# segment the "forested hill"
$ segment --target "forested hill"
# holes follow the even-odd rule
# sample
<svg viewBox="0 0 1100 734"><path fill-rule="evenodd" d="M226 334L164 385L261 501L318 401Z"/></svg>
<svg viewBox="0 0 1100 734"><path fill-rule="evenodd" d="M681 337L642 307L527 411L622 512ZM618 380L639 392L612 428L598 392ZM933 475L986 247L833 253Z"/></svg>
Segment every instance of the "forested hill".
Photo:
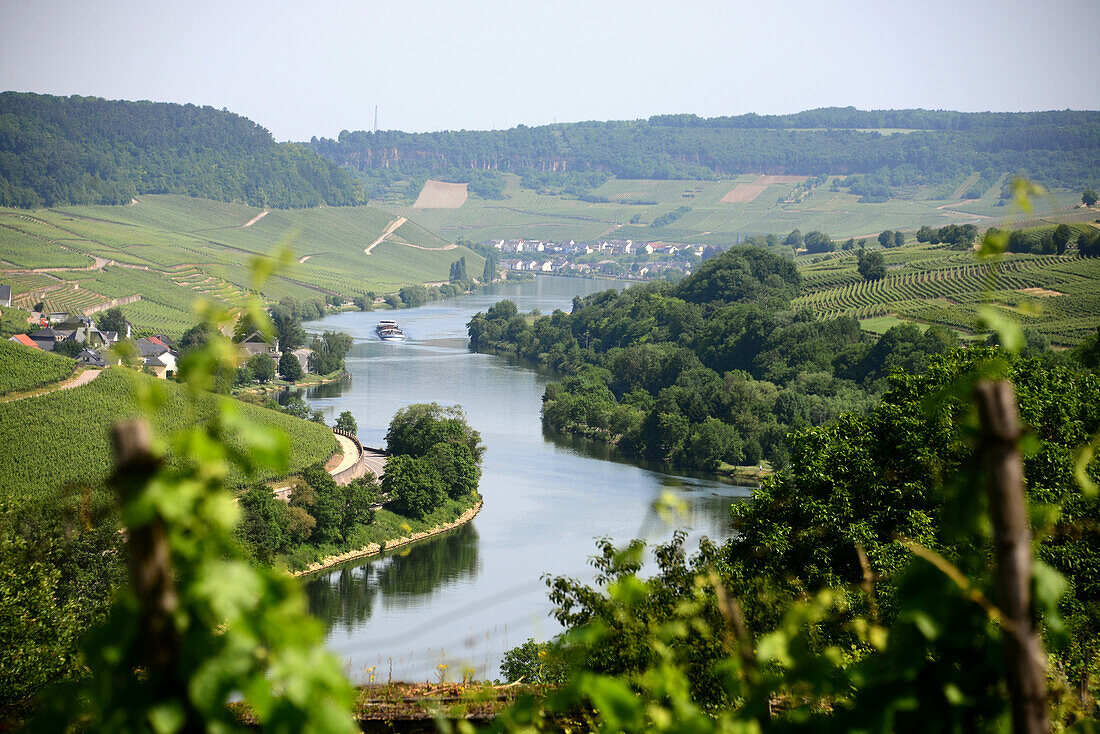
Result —
<svg viewBox="0 0 1100 734"><path fill-rule="evenodd" d="M181 194L218 200L281 208L364 203L361 186L345 171L302 145L276 143L267 130L239 115L209 107L151 102L112 101L91 97L62 97L25 93L7 92L0 94L0 206L36 207L69 204L120 204L139 194Z"/></svg>
<svg viewBox="0 0 1100 734"><path fill-rule="evenodd" d="M1049 187L1077 189L1095 184L1100 165L1100 112L972 113L918 110L861 111L850 108L829 108L782 116L747 115L704 119L693 115L669 115L634 121L569 123L530 128L523 126L503 131L466 131L411 134L397 131L342 132L337 140L314 138L308 145L331 160L361 172L366 181L401 173L471 181L492 194L492 187L479 180L495 170L525 175L525 185L539 179L538 172L608 173L622 178L701 179L747 173L815 175L828 174L867 174L871 184L890 187L937 183L978 172L984 180L995 181L1003 174L1023 174Z"/></svg>

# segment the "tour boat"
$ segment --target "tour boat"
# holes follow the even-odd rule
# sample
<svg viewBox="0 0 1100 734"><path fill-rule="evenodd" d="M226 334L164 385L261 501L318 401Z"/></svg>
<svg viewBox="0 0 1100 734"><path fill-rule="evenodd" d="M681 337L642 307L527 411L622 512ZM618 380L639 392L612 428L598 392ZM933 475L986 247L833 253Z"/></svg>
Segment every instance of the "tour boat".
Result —
<svg viewBox="0 0 1100 734"><path fill-rule="evenodd" d="M398 326L396 321L392 320L380 320L376 327L376 332L381 341L403 341L407 338Z"/></svg>

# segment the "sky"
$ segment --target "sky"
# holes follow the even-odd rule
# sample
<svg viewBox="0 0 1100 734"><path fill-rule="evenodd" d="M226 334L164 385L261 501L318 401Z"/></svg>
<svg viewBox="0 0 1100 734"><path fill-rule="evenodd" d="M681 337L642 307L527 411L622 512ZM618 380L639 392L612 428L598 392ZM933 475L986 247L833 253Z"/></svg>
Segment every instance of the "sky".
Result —
<svg viewBox="0 0 1100 734"><path fill-rule="evenodd" d="M825 106L986 110L1100 109L1100 0L920 0L913 2L846 0L607 1L491 2L480 0L377 2L236 1L200 2L0 0L0 89L201 104L228 109L267 127L279 141L338 136L341 130L373 129L376 106L379 128L412 131L503 128L585 120L634 119L686 111L703 116L788 113Z"/></svg>

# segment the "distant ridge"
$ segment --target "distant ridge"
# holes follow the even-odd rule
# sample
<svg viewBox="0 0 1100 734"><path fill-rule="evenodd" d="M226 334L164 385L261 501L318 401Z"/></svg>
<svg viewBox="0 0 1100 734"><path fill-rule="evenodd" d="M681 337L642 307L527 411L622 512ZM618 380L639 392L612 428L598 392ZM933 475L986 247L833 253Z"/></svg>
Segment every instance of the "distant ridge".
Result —
<svg viewBox="0 0 1100 734"><path fill-rule="evenodd" d="M72 204L123 204L140 194L179 194L257 206L286 208L359 204L365 200L361 186L344 171L301 145L276 143L266 129L239 115L205 106L147 102L111 101L93 97L65 97L4 91L0 96L0 206L33 207Z"/></svg>
<svg viewBox="0 0 1100 734"><path fill-rule="evenodd" d="M422 183L428 178L470 185L470 191L486 198L499 198L500 185L492 180L501 173L520 174L524 186L536 189L557 187L582 197L594 180L576 178L594 174L633 179L706 179L752 173L818 176L824 174L867 176L862 188L875 192L912 185L938 185L976 173L989 185L1004 175L1025 175L1051 188L1079 189L1100 183L1100 111L999 112L971 113L914 109L864 111L849 107L811 110L789 115L747 115L707 118L689 114L655 116L646 120L568 123L494 131L449 131L429 133L343 131L336 140L313 138L307 145L327 158L357 172L373 195L399 177Z"/></svg>

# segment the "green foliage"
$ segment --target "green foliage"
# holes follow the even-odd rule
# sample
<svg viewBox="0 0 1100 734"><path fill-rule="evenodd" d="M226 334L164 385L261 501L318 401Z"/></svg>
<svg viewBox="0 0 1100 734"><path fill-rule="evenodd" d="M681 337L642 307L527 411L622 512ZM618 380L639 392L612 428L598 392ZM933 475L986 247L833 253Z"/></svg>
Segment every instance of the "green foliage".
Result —
<svg viewBox="0 0 1100 734"><path fill-rule="evenodd" d="M884 257L880 251L872 251L868 253L862 248L857 251L857 269L862 277L866 280L871 281L882 279L886 274L886 269Z"/></svg>
<svg viewBox="0 0 1100 734"><path fill-rule="evenodd" d="M9 341L4 340L0 342L0 395L37 388L63 379L72 373L75 363L71 358L50 352L46 352Z"/></svg>
<svg viewBox="0 0 1100 734"><path fill-rule="evenodd" d="M386 470L381 483L382 490L390 499L389 506L392 511L417 519L421 519L442 504L447 495L447 486L435 463L427 458L420 458L409 455L395 455L387 459Z"/></svg>
<svg viewBox="0 0 1100 734"><path fill-rule="evenodd" d="M362 190L347 173L299 144L277 144L268 132L245 118L209 107L145 102L110 101L91 97L62 97L12 92L0 94L0 131L6 141L5 150L20 153L4 156L0 168L0 205L28 208L66 204L127 204L133 196L150 193L171 193L264 206L292 207L359 204L365 200Z"/></svg>
<svg viewBox="0 0 1100 734"><path fill-rule="evenodd" d="M278 365L278 371L280 376L285 380L292 382L302 378L304 374L298 359L290 350L284 350L281 355Z"/></svg>
<svg viewBox="0 0 1100 734"><path fill-rule="evenodd" d="M309 368L314 374L326 375L344 370L344 360L353 343L350 336L341 332L326 331L320 336L315 335L310 345L312 352L309 357Z"/></svg>
<svg viewBox="0 0 1100 734"><path fill-rule="evenodd" d="M367 162L366 178L374 183L372 198L386 196L398 179L446 175L509 172L520 174L523 185L549 193L588 196L607 174L630 179L705 179L766 170L813 176L843 170L855 173L844 187L875 201L894 186L953 181L977 171L990 186L999 176L1025 170L1043 185L1078 188L1090 182L1100 165L1092 135L1099 120L1096 112L981 113L917 110L857 110L850 108L827 108L788 115L746 115L705 119L692 115L664 115L636 121L587 122L516 128L504 131L451 131L432 133L344 131L337 140L323 138L309 142L314 151L342 165L360 168ZM544 168L551 160L568 174L545 174L530 170ZM909 134L883 135L876 131L883 128L907 129Z"/></svg>
<svg viewBox="0 0 1100 734"><path fill-rule="evenodd" d="M350 411L346 410L341 412L334 425L335 428L345 431L353 435L357 433L357 424L353 415Z"/></svg>
<svg viewBox="0 0 1100 734"><path fill-rule="evenodd" d="M985 481L976 462L971 388L977 378L1007 376L1016 383L1021 418L1030 426L1024 463L1031 520L1036 527L1035 606L1052 660L1051 714L1061 727L1095 714L1096 671L1100 629L1095 622L1100 599L1096 579L1100 497L1074 481L1075 447L1100 430L1100 384L1095 377L994 351L977 349L937 358L925 376L896 375L882 404L867 417L847 416L835 424L800 432L793 441L790 468L765 482L751 501L732 506L736 534L722 548L704 540L695 556L686 556L681 535L655 549L656 575L640 580L643 545L637 541L620 550L601 540L594 588L563 577L548 580L556 618L568 629L560 643L570 676L541 712L529 702L513 708L513 725L567 722L582 707L588 728L633 731L756 731L760 730L899 731L1009 730L1010 718L1001 614L992 604L997 597ZM529 648L514 655L522 665L533 657ZM1086 458L1087 474L1096 477L1100 467Z"/></svg>
<svg viewBox="0 0 1100 734"><path fill-rule="evenodd" d="M736 249L712 259L679 285L651 284L576 299L571 315L559 311L528 323L507 300L470 319L468 327L473 349L502 349L561 370L566 378L546 386L542 416L547 427L617 444L626 453L713 470L725 464L757 464L764 458L779 468L787 461L786 433L810 425L821 425L847 411L866 409L883 388L882 381L894 366L922 370L929 354L943 353L957 340L940 328L926 337L918 328L899 329L876 341L864 335L854 319L818 320L810 312L786 310L786 299L797 292L798 273L790 263L758 249Z"/></svg>
<svg viewBox="0 0 1100 734"><path fill-rule="evenodd" d="M230 399L200 394L194 400L184 386L160 381L122 368L110 368L95 380L81 387L0 405L0 442L8 446L27 445L28 441L49 441L49 461L31 461L20 451L0 451L0 473L5 479L0 489L0 499L18 502L49 503L63 496L79 496L80 490L99 488L111 471L108 429L113 421L139 414L139 406L135 396L151 389L154 384L162 385L165 403L153 418L158 431L167 434L187 426L208 422L223 402ZM292 437L289 472L328 459L336 446L330 430L259 407L232 401L236 408L249 422L269 431L279 431ZM228 485L244 482L244 476L229 466Z"/></svg>
<svg viewBox="0 0 1100 734"><path fill-rule="evenodd" d="M261 352L250 357L247 365L256 380L263 384L268 382L274 379L276 375L276 364L273 358L267 353Z"/></svg>
<svg viewBox="0 0 1100 734"><path fill-rule="evenodd" d="M126 333L126 320L124 315L119 307L114 307L100 313L96 321L96 325L99 330L104 332L111 331L116 332L124 337Z"/></svg>
<svg viewBox="0 0 1100 734"><path fill-rule="evenodd" d="M555 645L549 642L536 642L533 638L529 638L522 644L505 652L501 665L501 675L509 682L521 682L539 685L557 685L565 682L568 672L566 665L557 657L558 651Z"/></svg>
<svg viewBox="0 0 1100 734"><path fill-rule="evenodd" d="M1081 198L1083 204L1090 207L1096 204L1098 199L1097 194L1093 189L1089 188L1084 191Z"/></svg>
<svg viewBox="0 0 1100 734"><path fill-rule="evenodd" d="M349 711L353 696L336 659L322 649L323 629L308 616L300 586L282 572L248 564L233 534L241 512L225 488L226 477L243 475L252 481L290 469L289 436L249 421L238 402L219 400L206 420L189 420L168 438L174 460L167 461L161 443L153 444L147 422L134 420L119 445L120 461L113 483L118 491L119 513L134 552L130 557L132 583L118 591L106 621L86 637L82 649L88 677L45 694L35 730L158 731L239 730L244 728L229 704L241 696L262 726L277 730L354 731ZM234 349L220 334L204 348L187 356L191 381L183 388L190 403L212 402L200 389L217 373L233 368ZM145 414L169 410L170 386L153 382L138 385L137 402ZM203 315L210 324L220 323L226 314L210 310Z"/></svg>
<svg viewBox="0 0 1100 734"><path fill-rule="evenodd" d="M425 458L433 464L446 486L447 494L454 499L465 496L477 490L481 473L478 457L467 443L453 442L440 442L432 446Z"/></svg>
<svg viewBox="0 0 1100 734"><path fill-rule="evenodd" d="M485 450L479 432L470 427L460 406L442 406L436 403L408 405L397 411L391 421L386 437L387 447L390 454L424 457L431 453L433 447L440 443L457 443L465 445L473 457L479 462Z"/></svg>

